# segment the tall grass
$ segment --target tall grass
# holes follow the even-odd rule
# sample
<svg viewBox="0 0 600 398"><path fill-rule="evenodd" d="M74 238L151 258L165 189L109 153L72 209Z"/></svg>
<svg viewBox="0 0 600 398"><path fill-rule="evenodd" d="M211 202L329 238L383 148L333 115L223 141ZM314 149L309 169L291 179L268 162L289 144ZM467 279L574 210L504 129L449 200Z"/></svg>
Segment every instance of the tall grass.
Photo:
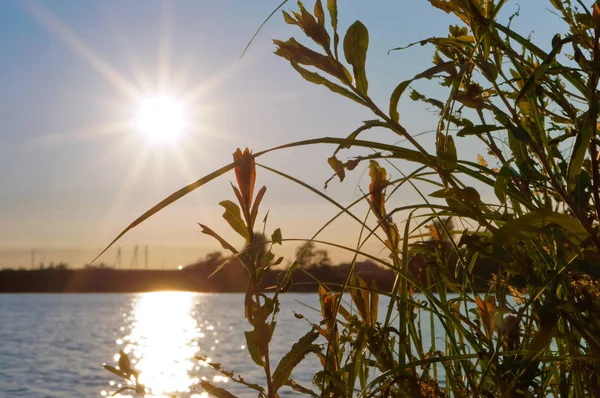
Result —
<svg viewBox="0 0 600 398"><path fill-rule="evenodd" d="M325 6L318 0L311 11L299 2L296 10L282 12L286 22L299 28L311 47L295 39L274 40L277 55L285 59L308 82L318 84L369 109L374 116L345 138L326 137L288 144L271 150L285 150L304 145L337 145L328 162L341 182L354 168L368 164L371 183L365 197L346 207L319 190L277 170L264 168L315 192L341 209L338 216L348 216L356 221L360 239L350 250L392 270L396 278L385 317L378 314L378 289L354 275L352 266L341 290L350 293L356 312L343 303L341 294L319 287L322 321L314 325L276 365L269 356L269 345L279 308L278 296L288 289L295 262L270 298L259 290L262 273L282 260L272 254L271 247L282 242L281 230L274 230L262 256L254 239L257 215L265 187L254 193L255 159L267 152L235 151L234 162L169 196L132 223L115 239L184 195L233 169L238 183L233 188L237 202L221 201L226 221L247 243L240 251L205 225L201 228L244 263L250 280L246 296L247 346L254 362L265 371L265 382L261 386L244 383L262 397L275 398L283 387L309 395L326 397L417 396L600 396L600 307L598 281L600 274L600 178L597 128L600 100L597 88L600 71L600 5L573 1L547 0L547 4L565 23L569 31L548 39L553 48L547 53L516 31L496 18L507 0L429 0L432 6L455 16L459 25L450 27L448 37L436 37L413 43L433 47L433 65L411 78L390 87L390 102L383 107L370 97L366 65L369 43L368 28L356 20L342 36L338 29L336 0L328 0ZM401 122L398 104L403 95L435 109L439 119L435 136L435 152L429 153L419 136L408 131ZM318 355L322 364L311 386L299 386L291 377L292 369L308 355ZM389 209L386 201L397 189L414 189L422 200L417 204ZM460 156L457 143L466 136L476 137L487 150L486 157ZM383 128L400 137L404 145L392 145L362 138L373 128ZM448 92L441 100L419 90L419 80L437 80ZM387 256L373 256L361 251L365 241L374 237L386 247ZM420 318L442 325L443 330L433 330L431 341L422 339ZM386 168L402 174L398 161L414 163L417 168L396 180L389 180ZM486 266L494 276L485 294L477 277ZM367 149L369 154L343 160L340 154L348 148ZM216 397L232 397L227 391L203 381L202 386ZM354 214L354 204L368 201L368 215ZM484 202L480 192L494 191L496 200ZM443 348L435 341L436 334L446 337ZM112 368L130 379L133 373ZM443 385L437 381L442 370L446 377ZM430 226L426 242L421 230ZM403 219L402 229L393 220Z"/></svg>

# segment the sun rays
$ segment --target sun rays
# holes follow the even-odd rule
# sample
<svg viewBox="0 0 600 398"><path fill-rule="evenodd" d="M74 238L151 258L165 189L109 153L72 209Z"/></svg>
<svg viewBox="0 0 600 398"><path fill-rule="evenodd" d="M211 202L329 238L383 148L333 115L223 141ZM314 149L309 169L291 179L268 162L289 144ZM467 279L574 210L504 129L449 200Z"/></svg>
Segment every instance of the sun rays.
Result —
<svg viewBox="0 0 600 398"><path fill-rule="evenodd" d="M47 133L29 143L40 145L61 145L73 142L96 140L111 141L110 148L96 153L93 161L99 168L112 164L118 159L129 164L123 171L113 202L109 207L107 219L120 207L138 184L147 183L165 176L165 169L174 169L189 182L199 177L191 171L190 159L200 157L208 164L217 162L204 147L203 142L209 137L228 142L235 141L234 137L219 131L210 125L210 113L217 103L210 100L212 94L221 87L226 80L239 70L241 63L237 62L220 69L216 74L199 79L185 67L174 70L172 60L172 35L173 4L168 2L161 3L159 36L154 45L157 55L153 64L148 64L147 58L142 62L136 56L136 47L130 43L127 35L118 33L117 24L110 23L107 29L114 39L116 47L121 53L120 63L112 62L95 49L48 8L41 3L28 0L22 0L23 9L46 30L86 63L112 87L121 99L109 105L115 110L113 115L108 114L102 124L75 128L71 131ZM125 64L128 70L119 70L117 64Z"/></svg>

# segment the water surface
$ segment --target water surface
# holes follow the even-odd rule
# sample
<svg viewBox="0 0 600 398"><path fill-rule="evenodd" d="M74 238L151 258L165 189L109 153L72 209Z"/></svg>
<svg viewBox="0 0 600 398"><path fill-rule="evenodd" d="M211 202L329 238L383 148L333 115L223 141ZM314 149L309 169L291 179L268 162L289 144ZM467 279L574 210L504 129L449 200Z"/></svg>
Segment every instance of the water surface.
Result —
<svg viewBox="0 0 600 398"><path fill-rule="evenodd" d="M250 328L243 316L243 294L207 294L176 292L159 292L136 294L28 294L0 295L0 397L86 397L109 396L121 386L122 381L101 367L103 363L116 365L119 351L123 350L129 354L136 369L140 371L140 380L151 392L147 397L206 397L201 388L193 388L203 377L241 397L253 397L257 395L221 376L211 369L206 362L198 361L194 356L207 355L207 360L221 363L225 368L243 376L247 381L263 384L264 374L252 361L246 349L244 331ZM281 296L282 305L271 347L272 360L276 363L290 348L295 341L310 329L306 320L295 318L294 312L301 313L316 322L318 315L312 308L319 308L317 294L286 294ZM320 362L313 355L296 368L291 377L308 388ZM282 397L299 395L284 387L280 393ZM380 303L380 314L384 312L385 300Z"/></svg>

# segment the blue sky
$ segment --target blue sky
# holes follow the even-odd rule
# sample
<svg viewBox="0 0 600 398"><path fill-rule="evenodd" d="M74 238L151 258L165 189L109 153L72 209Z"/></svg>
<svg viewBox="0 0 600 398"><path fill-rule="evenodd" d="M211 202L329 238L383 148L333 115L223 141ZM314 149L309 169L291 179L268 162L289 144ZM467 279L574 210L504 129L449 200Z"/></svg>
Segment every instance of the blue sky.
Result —
<svg viewBox="0 0 600 398"><path fill-rule="evenodd" d="M300 32L284 23L279 12L260 33L244 58L238 58L253 32L280 1L207 1L101 0L24 1L8 0L0 2L0 181L0 253L21 253L17 265L23 265L31 248L50 253L55 261L75 249L84 254L70 260L75 264L105 244L133 219L176 189L229 162L234 148L248 146L256 151L287 142L322 136L346 136L371 114L320 86L305 83L285 61L273 55L272 38L285 39L294 36L306 43ZM447 35L447 26L458 22L423 0L370 2L353 0L339 2L341 33L358 18L370 29L370 47L367 62L371 95L384 107L394 86L430 65L432 49L424 46L387 55L388 49L435 35ZM208 237L202 236L195 222L205 223L229 236L217 202L232 198L228 176L190 195L126 236L121 245L148 244L158 248L154 261L173 266L218 248ZM270 209L269 230L281 225L285 237L307 237L336 212L315 195L262 171L258 183L269 186L263 209ZM136 101L153 93L166 91L177 97L194 97L192 108L194 126L177 148L150 146L131 127ZM321 188L331 172L325 161L334 148L324 147L280 152L260 160ZM533 30L543 47L548 47L558 19L545 10L545 0L510 2L507 13L521 3L521 17L512 25L525 34ZM436 120L424 107L402 100L400 109L401 121L413 133L429 130ZM347 204L369 185L360 167L343 184L333 183L327 193ZM335 225L324 237L351 244L359 234L349 221ZM399 192L398 204L417 199L413 192ZM375 132L376 138L394 143L395 137ZM174 258L173 247L190 255ZM9 257L0 255L0 266L8 266ZM115 253L108 253L105 260L110 263ZM283 8L297 8L292 1Z"/></svg>

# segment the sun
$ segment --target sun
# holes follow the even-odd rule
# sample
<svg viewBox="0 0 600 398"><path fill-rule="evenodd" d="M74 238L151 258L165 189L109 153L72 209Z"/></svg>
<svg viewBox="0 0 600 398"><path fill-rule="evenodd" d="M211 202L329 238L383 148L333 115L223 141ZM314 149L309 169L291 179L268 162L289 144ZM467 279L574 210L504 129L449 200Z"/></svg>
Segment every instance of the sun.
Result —
<svg viewBox="0 0 600 398"><path fill-rule="evenodd" d="M179 142L188 127L189 120L189 116L184 102L170 95L163 94L144 97L139 101L135 118L136 127L138 131L144 139L153 144L171 144Z"/></svg>

